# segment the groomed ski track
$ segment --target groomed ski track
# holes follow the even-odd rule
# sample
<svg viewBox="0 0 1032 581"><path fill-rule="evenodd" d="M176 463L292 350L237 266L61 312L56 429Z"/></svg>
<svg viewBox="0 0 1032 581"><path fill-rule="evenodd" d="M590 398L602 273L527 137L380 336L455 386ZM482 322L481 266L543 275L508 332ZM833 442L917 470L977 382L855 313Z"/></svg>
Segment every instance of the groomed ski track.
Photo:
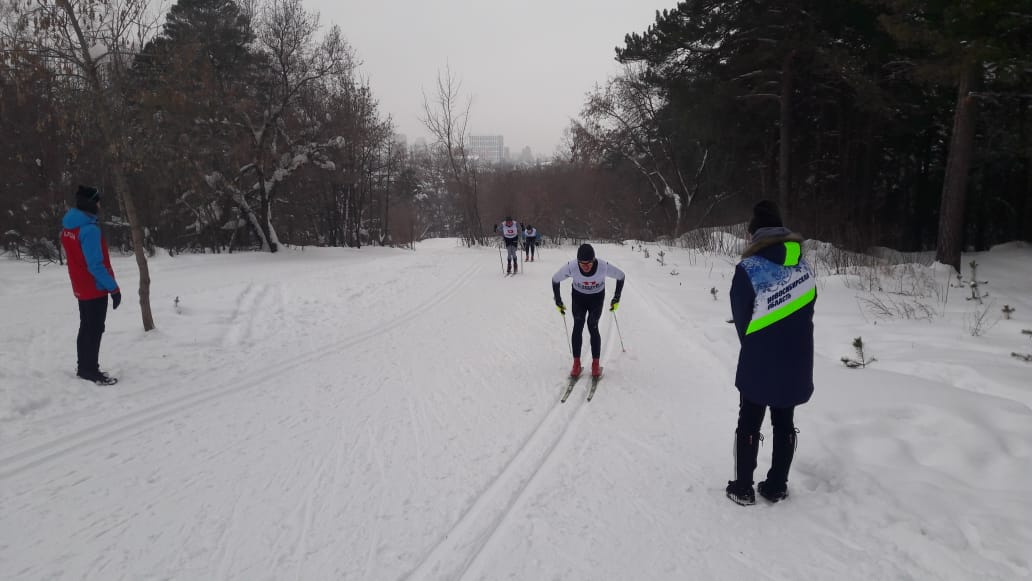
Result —
<svg viewBox="0 0 1032 581"><path fill-rule="evenodd" d="M726 297L734 258L669 252L665 266L626 245L597 245L598 254L629 274L619 314L626 352L622 351L611 313L602 312L604 380L589 404L589 379L580 379L566 404L559 403L570 362L567 334L552 301L549 278L575 251L548 247L514 277L498 276L497 248L464 248L453 240L433 240L413 252L399 249L296 249L275 255L157 257L152 264L158 331L143 334L133 304L109 315L101 363L121 380L115 390L80 382L58 360L74 343L73 305L64 271L53 270L0 288L5 311L21 317L4 335L18 368L0 368L0 376L54 389L34 400L28 387L0 421L0 579L309 579L388 580L837 578L1009 579L1027 577L1025 497L997 493L973 480L954 483L950 471L978 467L1013 482L1027 453L1028 410L997 396L987 396L881 366L858 374L837 362L857 316L849 292L822 295L815 399L797 414L800 442L787 502L744 509L727 501L722 490L733 468L732 444L738 397L733 382L738 349ZM929 436L939 425L962 429L969 446L932 465L913 465L908 458L936 458L950 448ZM115 258L122 288L135 288L130 257ZM942 498L979 510L951 513ZM761 448L759 473L769 465L769 447Z"/></svg>
<svg viewBox="0 0 1032 581"><path fill-rule="evenodd" d="M45 462L57 461L80 449L100 444L108 440L128 435L153 423L168 418L197 406L253 388L265 381L276 380L287 381L283 376L325 356L386 333L416 318L451 298L481 270L481 265L473 264L447 287L428 297L429 299L372 329L367 330L312 351L258 367L229 383L213 387L190 391L170 399L151 404L127 414L98 423L40 444L0 457L0 481ZM256 312L248 301L253 284L248 286L238 301L238 308L232 318L246 317L246 327L251 325ZM200 377L186 377L183 384L192 385L200 382ZM238 326L232 326L229 335L233 335Z"/></svg>
<svg viewBox="0 0 1032 581"><path fill-rule="evenodd" d="M576 432L582 416L590 406L586 398L588 382L578 382L568 400L562 404L556 396L556 404L529 435L501 472L477 498L454 526L442 536L440 541L420 564L406 577L412 579L463 579L470 569L477 565L477 559L482 553L491 549L491 543L500 529L505 526L507 517L518 507L522 498L535 484L537 475L552 464L563 443ZM602 354L608 359L613 341L604 339ZM556 383L555 392L560 395L565 390L566 378ZM608 337L608 331L600 326L601 333Z"/></svg>

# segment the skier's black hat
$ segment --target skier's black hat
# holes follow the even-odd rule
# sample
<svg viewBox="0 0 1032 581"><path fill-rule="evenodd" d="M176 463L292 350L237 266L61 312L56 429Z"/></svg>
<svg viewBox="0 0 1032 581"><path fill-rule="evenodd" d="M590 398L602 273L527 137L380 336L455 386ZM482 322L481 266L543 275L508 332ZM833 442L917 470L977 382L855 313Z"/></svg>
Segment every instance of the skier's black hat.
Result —
<svg viewBox="0 0 1032 581"><path fill-rule="evenodd" d="M753 207L753 215L748 225L748 230L749 234L755 233L758 229L768 227L783 227L782 220L777 205L773 202L769 200L762 200Z"/></svg>
<svg viewBox="0 0 1032 581"><path fill-rule="evenodd" d="M590 244L584 243L578 248L577 255L577 260L581 262L585 262L589 261L594 260L595 256L595 252L593 248Z"/></svg>
<svg viewBox="0 0 1032 581"><path fill-rule="evenodd" d="M97 214L99 210L99 202L101 198L100 192L97 188L89 186L79 185L75 195L76 205L77 209L93 214Z"/></svg>
<svg viewBox="0 0 1032 581"><path fill-rule="evenodd" d="M79 185L76 194L76 199L83 199L87 201L99 201L101 196L99 191L97 188L89 186Z"/></svg>

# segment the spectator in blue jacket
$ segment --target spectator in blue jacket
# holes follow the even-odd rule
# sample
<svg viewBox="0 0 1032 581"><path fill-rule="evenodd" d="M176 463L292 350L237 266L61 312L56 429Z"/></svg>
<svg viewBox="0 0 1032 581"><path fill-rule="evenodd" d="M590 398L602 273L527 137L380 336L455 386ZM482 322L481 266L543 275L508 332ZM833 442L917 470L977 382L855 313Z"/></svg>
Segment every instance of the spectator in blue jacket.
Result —
<svg viewBox="0 0 1032 581"><path fill-rule="evenodd" d="M730 292L732 314L741 345L735 383L740 393L740 407L735 439L735 480L729 481L726 492L731 501L744 505L754 504L753 473L756 469L761 427L766 409L770 407L773 430L772 462L765 481L758 483L759 494L771 502L777 502L788 496L787 480L797 443L797 431L794 425L794 408L809 400L813 392L813 362L814 354L813 321L816 287L814 271L801 256L802 237L784 227L777 206L772 202L765 200L756 204L748 228L751 240L736 268Z"/></svg>
<svg viewBox="0 0 1032 581"><path fill-rule="evenodd" d="M101 205L101 194L95 187L79 186L76 196L76 206L68 210L62 221L63 228L61 238L66 257L73 293L79 302L80 325L77 337L77 377L103 385L114 385L118 380L99 370L98 360L101 341L105 328L109 294L112 301L112 308L117 310L121 301L121 294L112 269L107 244L98 224L98 216Z"/></svg>

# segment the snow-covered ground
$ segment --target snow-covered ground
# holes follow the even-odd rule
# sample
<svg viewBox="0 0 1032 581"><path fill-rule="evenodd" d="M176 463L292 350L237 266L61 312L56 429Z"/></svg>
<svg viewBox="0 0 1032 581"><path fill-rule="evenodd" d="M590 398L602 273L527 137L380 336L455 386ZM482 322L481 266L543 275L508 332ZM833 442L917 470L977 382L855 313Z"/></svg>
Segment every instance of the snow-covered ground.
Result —
<svg viewBox="0 0 1032 581"><path fill-rule="evenodd" d="M133 294L138 282L131 256L113 260L127 301L109 316L100 365L121 379L117 387L100 387L74 378L77 309L63 268L0 260L0 579L521 579L1018 579L1032 577L1032 365L1009 355L1032 352L1032 340L1019 331L1032 328L1032 249L1018 243L974 256L993 320L1005 303L1016 309L1012 319L978 325L968 289L947 289L945 270L897 266L879 292L873 275L821 273L816 320L816 393L796 414L800 446L790 477L791 498L777 505L738 506L725 499L737 405L733 379L738 344L726 304L734 258L667 248L664 266L630 245L597 245L598 254L629 273L619 316L625 352L610 314L602 318L604 377L594 400L586 403L583 379L567 404L558 402L570 361L563 322L552 304L549 277L574 250L549 248L518 277L502 277L497 249L463 249L451 240L434 240L412 251L379 248L290 250L275 254L157 256L151 261L156 332L143 333ZM847 369L840 361L860 335L873 362L867 369ZM763 447L757 477L769 467L769 446Z"/></svg>

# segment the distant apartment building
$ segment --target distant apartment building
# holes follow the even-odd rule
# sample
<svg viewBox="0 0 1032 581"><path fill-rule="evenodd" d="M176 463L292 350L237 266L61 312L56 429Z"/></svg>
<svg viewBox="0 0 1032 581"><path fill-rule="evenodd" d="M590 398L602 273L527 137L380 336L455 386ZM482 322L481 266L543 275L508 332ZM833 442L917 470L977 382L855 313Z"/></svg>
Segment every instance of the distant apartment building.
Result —
<svg viewBox="0 0 1032 581"><path fill-rule="evenodd" d="M497 164L502 162L505 158L506 149L504 145L504 138L500 135L470 135L467 144L471 154L483 162L491 164Z"/></svg>

